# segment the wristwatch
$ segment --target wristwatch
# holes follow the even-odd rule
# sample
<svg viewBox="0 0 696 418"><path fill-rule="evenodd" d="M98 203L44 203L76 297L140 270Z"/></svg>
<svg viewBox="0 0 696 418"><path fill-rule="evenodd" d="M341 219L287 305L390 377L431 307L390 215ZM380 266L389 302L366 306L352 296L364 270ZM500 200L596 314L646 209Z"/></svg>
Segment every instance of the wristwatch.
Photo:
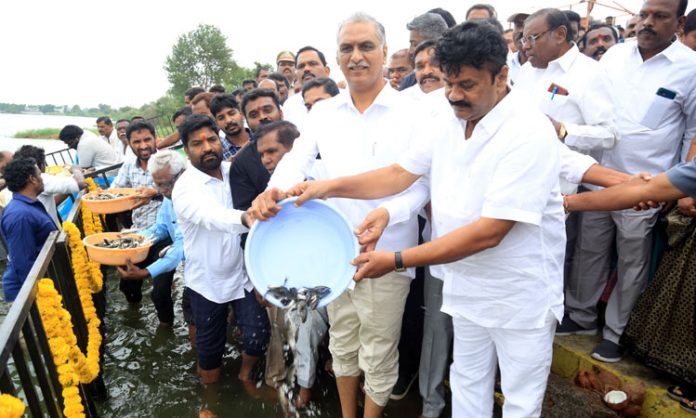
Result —
<svg viewBox="0 0 696 418"><path fill-rule="evenodd" d="M401 255L401 251L397 251L394 253L395 259L395 272L402 272L406 271Z"/></svg>
<svg viewBox="0 0 696 418"><path fill-rule="evenodd" d="M564 124L560 122L559 127L558 138L562 141L564 141L568 133Z"/></svg>

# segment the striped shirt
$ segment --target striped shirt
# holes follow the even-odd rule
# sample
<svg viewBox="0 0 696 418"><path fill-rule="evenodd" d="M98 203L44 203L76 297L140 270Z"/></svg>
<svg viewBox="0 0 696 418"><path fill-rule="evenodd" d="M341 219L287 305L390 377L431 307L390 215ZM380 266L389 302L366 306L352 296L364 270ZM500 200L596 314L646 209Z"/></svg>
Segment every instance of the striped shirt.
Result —
<svg viewBox="0 0 696 418"><path fill-rule="evenodd" d="M144 187L154 189L156 188L150 172L141 168L138 159L125 161L118 172L118 174L112 183L110 188L133 188ZM162 203L161 199L157 200L152 199L149 203L132 210L132 215L133 227L140 230L147 228L154 224L156 221L158 211Z"/></svg>

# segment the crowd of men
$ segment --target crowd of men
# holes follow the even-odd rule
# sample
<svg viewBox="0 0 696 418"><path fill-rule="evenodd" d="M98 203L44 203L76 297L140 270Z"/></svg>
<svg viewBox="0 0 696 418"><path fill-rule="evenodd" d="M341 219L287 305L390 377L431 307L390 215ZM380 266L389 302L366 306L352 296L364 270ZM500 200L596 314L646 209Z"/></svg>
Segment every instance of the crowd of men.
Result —
<svg viewBox="0 0 696 418"><path fill-rule="evenodd" d="M659 175L696 154L696 12L685 16L687 0L647 0L625 28L602 22L585 27L578 13L550 8L515 14L507 20L513 28L505 32L492 5L471 6L461 24L446 10L433 9L406 23L410 48L388 54L384 27L372 16L357 12L338 27L337 62L346 85L334 83L325 54L311 46L278 53L276 73L259 67L256 80L245 80L239 90L189 88L185 95L186 105L171 117L178 130L161 139L148 121L97 119L101 139L69 124L59 138L77 153L76 164L86 170L122 164L110 186L138 188L140 204L121 224L141 231L156 241L144 262L119 267L120 289L131 304L141 302L143 281L153 279L152 297L161 325L170 326L174 320L171 286L176 267L184 262L183 311L197 355L197 371L205 385L220 381L227 328L232 320L241 332L243 351L239 380L250 381L265 355L265 384L276 386L285 379L283 311L266 303L246 276L243 253L248 227L278 214L280 198L299 195L298 205L311 198L328 198L353 224L365 249L355 261L357 284L323 309L314 310L300 327L297 348L298 408L310 402L322 340L327 338L344 418L359 416L358 398L364 393L362 416L379 417L390 399L402 399L417 378L423 402L421 417L441 417L447 401L444 384L449 366L452 417L491 417L496 372L499 368L504 417L539 417L550 368L554 335L598 333L597 304L609 279L612 249L616 246L618 279L607 304L601 342L591 351L594 359L618 362L625 352L619 341L635 303L648 281L653 231L659 209L625 210L640 202L671 200L694 193L693 175ZM7 189L13 193L0 225L11 258L3 279L6 300L13 299L48 233L59 227L54 213L58 196L85 186L81 170L73 170L60 187L49 188L42 149L24 147L13 156L0 154ZM188 161L167 147L181 142ZM568 216L566 211L603 210ZM602 192L577 194L606 187Z"/></svg>

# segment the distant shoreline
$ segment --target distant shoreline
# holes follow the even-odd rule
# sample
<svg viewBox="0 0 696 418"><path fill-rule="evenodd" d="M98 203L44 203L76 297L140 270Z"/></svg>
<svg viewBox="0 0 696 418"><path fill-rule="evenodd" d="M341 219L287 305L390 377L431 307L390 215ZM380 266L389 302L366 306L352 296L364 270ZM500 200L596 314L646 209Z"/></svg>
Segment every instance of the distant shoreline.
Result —
<svg viewBox="0 0 696 418"><path fill-rule="evenodd" d="M59 128L44 128L40 129L35 129L23 130L18 132L14 134L14 138L23 139L58 139L60 130Z"/></svg>
<svg viewBox="0 0 696 418"><path fill-rule="evenodd" d="M35 129L23 130L15 133L13 137L19 139L59 139L60 128L43 128L39 129ZM88 130L98 135L99 135L97 130L92 128L83 128L84 130Z"/></svg>

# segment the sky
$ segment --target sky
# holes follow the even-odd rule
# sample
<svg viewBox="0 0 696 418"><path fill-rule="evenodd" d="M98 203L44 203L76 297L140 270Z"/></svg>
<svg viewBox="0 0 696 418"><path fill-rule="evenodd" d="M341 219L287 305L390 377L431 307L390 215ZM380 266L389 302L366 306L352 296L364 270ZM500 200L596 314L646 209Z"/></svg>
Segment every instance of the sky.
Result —
<svg viewBox="0 0 696 418"><path fill-rule="evenodd" d="M458 22L464 20L466 9L475 2L455 0L389 2L374 0L280 2L275 0L259 3L253 1L173 0L162 2L143 0L98 1L76 0L6 0L0 7L0 102L10 103L96 106L102 102L113 107L130 106L138 107L165 94L169 85L163 65L179 35L194 29L200 24L212 24L222 30L238 64L253 68L253 62L274 63L276 54L283 50L295 51L306 45L313 45L325 53L335 79L343 78L335 62L336 50L336 32L341 21L358 11L370 13L385 26L389 53L408 46L408 32L405 27L412 18L434 7L441 7L451 12ZM587 4L565 0L500 0L493 3L504 26L508 27L507 18L515 12L532 11L544 7L571 8L584 16ZM592 12L593 17L619 16L617 23L626 25L627 14L597 5ZM642 0L617 0L620 4L636 13L640 7ZM605 0L606 4L617 5L613 0Z"/></svg>

